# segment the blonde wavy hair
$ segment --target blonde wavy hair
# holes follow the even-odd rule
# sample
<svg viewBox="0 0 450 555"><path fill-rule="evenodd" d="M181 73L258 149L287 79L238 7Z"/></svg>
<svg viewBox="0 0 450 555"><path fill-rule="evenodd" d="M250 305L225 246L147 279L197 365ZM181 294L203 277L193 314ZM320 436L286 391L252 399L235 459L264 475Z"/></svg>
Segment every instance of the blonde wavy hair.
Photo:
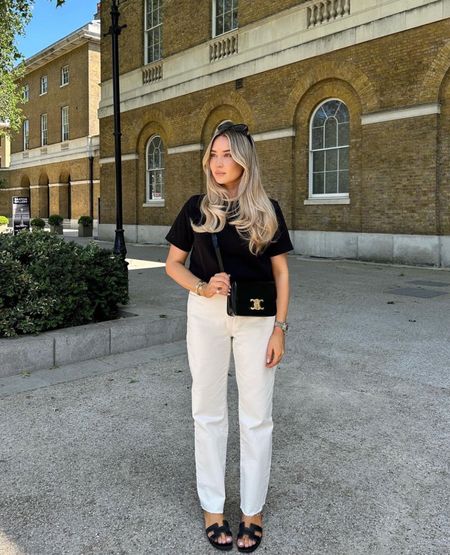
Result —
<svg viewBox="0 0 450 555"><path fill-rule="evenodd" d="M270 244L278 228L278 223L273 205L263 187L260 178L259 162L253 140L242 132L231 129L219 132L219 127L226 123L232 125L232 121L226 120L217 127L205 152L202 163L206 176L206 194L202 200L200 206L203 224L199 225L192 224L193 231L213 233L220 232L227 222L236 227L238 234L249 243L249 249L252 254L258 255ZM226 136L229 142L231 156L243 169L236 198L231 199L227 196L225 188L216 182L210 168L211 149L216 138L221 135Z"/></svg>

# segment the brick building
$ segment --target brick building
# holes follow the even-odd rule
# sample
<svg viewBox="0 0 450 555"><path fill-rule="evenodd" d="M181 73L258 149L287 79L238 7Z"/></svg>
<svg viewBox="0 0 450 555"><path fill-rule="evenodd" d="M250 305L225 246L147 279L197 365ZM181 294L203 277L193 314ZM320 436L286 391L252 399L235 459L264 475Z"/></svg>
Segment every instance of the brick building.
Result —
<svg viewBox="0 0 450 555"><path fill-rule="evenodd" d="M450 3L446 0L277 0L128 0L120 4L121 23L127 25L120 37L124 222L127 241L160 243L182 204L190 195L205 191L201 162L203 151L216 125L225 118L247 123L257 143L264 183L269 194L281 202L297 253L315 255L450 266ZM110 37L102 39L102 94L99 111L101 144L101 214L100 237L113 238L115 220L112 97ZM108 1L102 1L103 27L109 26Z"/></svg>
<svg viewBox="0 0 450 555"><path fill-rule="evenodd" d="M22 81L24 88L24 99L23 110L25 119L20 132L12 137L10 167L1 173L9 186L0 190L0 214L11 214L11 196L30 196L31 216L46 218L51 214L60 214L66 219L65 223L75 225L80 214L97 216L100 190L99 179L99 139L98 108L100 97L100 20L94 20L26 60L26 71Z"/></svg>

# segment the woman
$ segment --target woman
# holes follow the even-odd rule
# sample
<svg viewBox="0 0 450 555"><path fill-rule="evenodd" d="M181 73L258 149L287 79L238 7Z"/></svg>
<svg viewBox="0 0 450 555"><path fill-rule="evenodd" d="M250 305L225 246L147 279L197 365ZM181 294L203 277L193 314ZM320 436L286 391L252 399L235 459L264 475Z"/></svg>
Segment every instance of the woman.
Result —
<svg viewBox="0 0 450 555"><path fill-rule="evenodd" d="M189 292L187 336L188 359L192 376L192 407L195 429L195 452L198 496L204 512L206 533L210 543L220 550L231 550L232 534L223 514L225 487L224 481L228 427L227 398L227 380L231 348L234 356L239 397L239 410L241 465L240 487L242 516L237 539L238 551L251 553L259 546L262 536L262 510L268 489L272 442L272 399L275 368L284 354L289 292L287 252L293 249L282 213L276 201L269 199L261 184L255 145L246 125L226 121L218 126L205 152L203 166L206 176L206 195L192 196L182 208L166 238L171 245L166 263L167 274ZM230 279L248 281L275 281L277 296L275 317L228 316L226 306L230 288ZM216 252L212 242L211 233L216 232L225 270L220 271ZM184 266L189 253L191 253L189 270Z"/></svg>

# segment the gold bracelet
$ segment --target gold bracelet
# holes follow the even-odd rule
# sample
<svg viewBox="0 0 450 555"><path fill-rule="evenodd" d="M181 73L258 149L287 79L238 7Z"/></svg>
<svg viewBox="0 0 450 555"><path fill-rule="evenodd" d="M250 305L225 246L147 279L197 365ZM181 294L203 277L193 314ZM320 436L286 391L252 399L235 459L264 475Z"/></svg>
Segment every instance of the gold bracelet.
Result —
<svg viewBox="0 0 450 555"><path fill-rule="evenodd" d="M200 289L206 284L203 280L199 280L196 285L195 289L195 293L200 296L202 296L200 292Z"/></svg>

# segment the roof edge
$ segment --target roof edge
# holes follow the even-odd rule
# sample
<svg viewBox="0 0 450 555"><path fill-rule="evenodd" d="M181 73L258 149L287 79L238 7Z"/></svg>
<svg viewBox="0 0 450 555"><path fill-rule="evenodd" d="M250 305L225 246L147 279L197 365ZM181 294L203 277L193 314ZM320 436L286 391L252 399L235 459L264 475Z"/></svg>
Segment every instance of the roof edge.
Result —
<svg viewBox="0 0 450 555"><path fill-rule="evenodd" d="M100 20L93 20L88 23L38 52L25 60L25 74L29 73L68 52L88 42L100 43Z"/></svg>

